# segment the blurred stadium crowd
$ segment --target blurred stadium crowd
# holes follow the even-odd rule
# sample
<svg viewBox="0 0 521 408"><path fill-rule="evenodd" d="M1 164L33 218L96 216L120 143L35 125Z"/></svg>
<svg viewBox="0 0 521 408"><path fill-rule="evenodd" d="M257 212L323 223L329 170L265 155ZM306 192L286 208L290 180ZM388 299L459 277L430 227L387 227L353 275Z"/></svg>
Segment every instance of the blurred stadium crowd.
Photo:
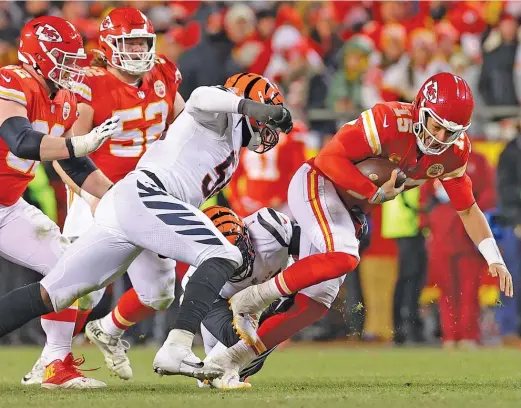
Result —
<svg viewBox="0 0 521 408"><path fill-rule="evenodd" d="M219 203L230 205L240 215L246 215L265 205L285 209L286 189L293 172L344 124L379 101L411 101L422 83L435 72L448 71L464 77L473 89L477 110L469 133L475 147L468 166L479 206L486 210L517 286L521 281L521 184L519 102L521 98L521 52L519 48L521 3L504 1L316 2L253 1L249 2L187 1L117 1L142 10L152 21L158 36L158 50L177 64L184 78L179 91L186 100L197 86L223 83L228 76L243 71L262 73L282 86L293 117L299 120L295 130L265 157L244 152L241 165L225 194L218 197ZM486 277L486 265L466 235L440 184L432 183L401 196L372 215L371 232L359 270L349 275L333 309L324 319L298 336L302 339L352 338L363 341L392 341L396 344L435 343L441 338L444 348L474 348L481 344L501 344L520 347L520 295L511 300L500 298L494 282ZM0 1L0 64L16 64L19 29L29 19L43 15L59 15L76 25L85 38L88 50L96 47L99 22L116 3L93 1ZM62 226L66 210L65 188L50 166L42 167L24 197L39 207ZM132 329L133 342L162 341L176 307ZM38 277L0 259L0 294ZM42 342L38 321L4 339L8 343ZM121 279L112 288L91 318L104 314L111 305L111 293L121 293L128 283Z"/></svg>

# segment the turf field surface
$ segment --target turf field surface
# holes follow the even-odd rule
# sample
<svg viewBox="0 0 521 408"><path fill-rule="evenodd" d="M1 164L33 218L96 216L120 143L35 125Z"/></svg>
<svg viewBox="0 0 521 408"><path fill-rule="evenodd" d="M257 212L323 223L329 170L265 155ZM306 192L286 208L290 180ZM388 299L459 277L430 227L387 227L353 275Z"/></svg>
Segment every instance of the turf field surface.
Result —
<svg viewBox="0 0 521 408"><path fill-rule="evenodd" d="M103 390L83 391L49 391L34 387L24 387L18 384L21 378L33 364L40 350L36 348L0 347L0 407L77 408L118 407L132 408L159 407L235 408L317 407L324 408L417 407L498 408L521 407L521 352L512 350L485 349L473 352L447 352L435 349L348 348L322 343L312 346L291 346L272 354L261 372L251 379L254 388L244 391L221 391L195 388L195 380L178 377L159 377L150 369L156 349L150 348L134 348L129 351L135 377L128 383L110 376L97 349L93 347L74 348L76 355L84 355L87 360L85 368L102 367L96 371L85 373L108 383L109 388Z"/></svg>

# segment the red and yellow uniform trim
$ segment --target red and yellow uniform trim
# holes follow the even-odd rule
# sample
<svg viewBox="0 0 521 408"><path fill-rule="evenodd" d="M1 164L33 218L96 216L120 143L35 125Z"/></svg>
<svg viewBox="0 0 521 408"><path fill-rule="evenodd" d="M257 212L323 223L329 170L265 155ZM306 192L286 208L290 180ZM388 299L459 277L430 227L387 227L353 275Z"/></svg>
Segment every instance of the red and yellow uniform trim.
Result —
<svg viewBox="0 0 521 408"><path fill-rule="evenodd" d="M327 252L334 252L334 243L332 234L324 211L319 196L319 175L315 170L311 170L307 176L307 184L308 198L315 217L320 227L324 239Z"/></svg>

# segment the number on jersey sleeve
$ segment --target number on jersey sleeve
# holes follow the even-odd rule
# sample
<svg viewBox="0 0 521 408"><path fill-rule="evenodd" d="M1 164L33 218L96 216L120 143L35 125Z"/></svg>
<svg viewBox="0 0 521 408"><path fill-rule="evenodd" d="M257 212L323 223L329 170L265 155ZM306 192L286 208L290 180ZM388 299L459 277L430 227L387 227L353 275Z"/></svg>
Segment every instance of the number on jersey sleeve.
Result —
<svg viewBox="0 0 521 408"><path fill-rule="evenodd" d="M12 168L22 173L35 173L39 163L39 161L32 160L19 158L11 152L9 152L6 157L7 165ZM45 121L37 120L31 124L35 131L38 131L51 136L58 137L62 136L65 130L64 126L60 124L56 124L49 130L49 124Z"/></svg>

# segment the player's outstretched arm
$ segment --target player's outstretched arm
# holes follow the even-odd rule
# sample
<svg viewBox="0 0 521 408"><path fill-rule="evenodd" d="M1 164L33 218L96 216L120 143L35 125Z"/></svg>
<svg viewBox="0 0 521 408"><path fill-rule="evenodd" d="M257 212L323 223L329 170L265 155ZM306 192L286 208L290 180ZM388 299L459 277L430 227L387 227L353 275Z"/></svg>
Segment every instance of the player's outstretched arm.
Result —
<svg viewBox="0 0 521 408"><path fill-rule="evenodd" d="M113 134L119 121L119 117L113 117L86 135L69 138L54 137L34 130L28 119L27 110L23 105L12 101L0 100L0 136L8 146L11 152L19 158L42 161L50 161L84 156L98 149L105 140Z"/></svg>
<svg viewBox="0 0 521 408"><path fill-rule="evenodd" d="M489 274L494 277L498 276L500 285L500 290L504 292L506 296L513 297L513 284L512 277L508 270L502 257L499 249L488 224L485 216L477 204L475 202L471 207L458 213L464 225L466 232L478 248L481 253L486 260L489 266Z"/></svg>
<svg viewBox="0 0 521 408"><path fill-rule="evenodd" d="M499 276L500 289L509 297L513 297L513 284L512 277L507 268L492 233L485 216L475 201L472 188L472 183L470 178L464 171L460 176L456 177L442 179L441 181L450 199L453 206L457 211L462 221L467 233L479 250L489 265L489 274L494 277Z"/></svg>

